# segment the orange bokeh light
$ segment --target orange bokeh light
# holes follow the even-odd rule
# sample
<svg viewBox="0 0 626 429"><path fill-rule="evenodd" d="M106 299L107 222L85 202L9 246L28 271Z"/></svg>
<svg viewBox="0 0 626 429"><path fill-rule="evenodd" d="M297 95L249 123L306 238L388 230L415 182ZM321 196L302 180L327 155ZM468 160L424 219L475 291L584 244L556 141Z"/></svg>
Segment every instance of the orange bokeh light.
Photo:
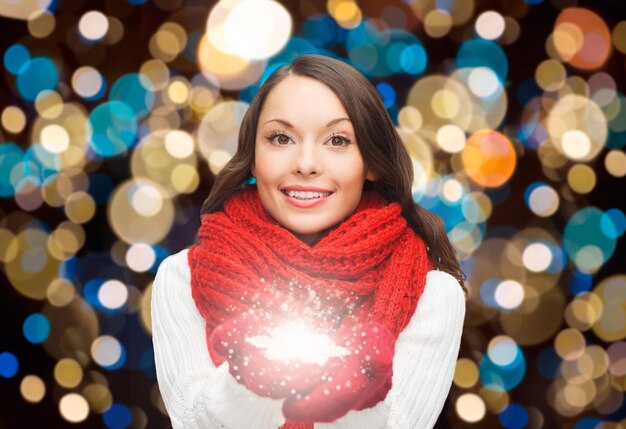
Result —
<svg viewBox="0 0 626 429"><path fill-rule="evenodd" d="M561 57L574 67L585 70L596 69L604 65L611 53L611 35L607 25L599 15L585 8L572 7L563 10L559 15L554 26L554 35L560 35L555 46ZM565 43L569 38L571 43Z"/></svg>
<svg viewBox="0 0 626 429"><path fill-rule="evenodd" d="M462 160L466 173L470 179L479 185L492 188L498 187L504 184L512 175L516 166L516 154L513 145L507 137L496 131L488 129L484 129L476 132L469 138L465 147L462 153Z"/></svg>

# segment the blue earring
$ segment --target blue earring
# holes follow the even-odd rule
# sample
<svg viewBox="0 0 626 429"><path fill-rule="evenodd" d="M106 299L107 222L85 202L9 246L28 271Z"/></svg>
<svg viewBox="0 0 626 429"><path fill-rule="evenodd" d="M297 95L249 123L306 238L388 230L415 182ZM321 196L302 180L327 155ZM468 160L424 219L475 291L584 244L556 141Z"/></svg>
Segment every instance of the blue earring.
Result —
<svg viewBox="0 0 626 429"><path fill-rule="evenodd" d="M256 183L256 177L253 175L251 175L243 182L242 187L244 187L250 185L255 185Z"/></svg>

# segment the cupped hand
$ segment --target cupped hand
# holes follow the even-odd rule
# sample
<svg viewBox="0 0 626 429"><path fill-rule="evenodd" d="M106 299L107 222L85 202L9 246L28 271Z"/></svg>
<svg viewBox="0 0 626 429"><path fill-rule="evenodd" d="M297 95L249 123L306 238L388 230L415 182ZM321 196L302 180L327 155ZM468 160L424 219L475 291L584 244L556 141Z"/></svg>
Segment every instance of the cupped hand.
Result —
<svg viewBox="0 0 626 429"><path fill-rule="evenodd" d="M258 395L276 399L301 396L312 390L316 386L320 384L328 370L326 366L301 360L290 360L286 361L269 358L265 350L254 345L250 338L270 335L272 331L279 323L268 316L259 312L249 311L226 321L214 329L210 336L209 340L214 351L229 363L229 371L236 380Z"/></svg>
<svg viewBox="0 0 626 429"><path fill-rule="evenodd" d="M392 332L384 325L372 323L359 325L348 332L343 332L338 340L338 344L351 350L351 354L341 359L341 363L333 362L331 375L306 395L288 398L283 405L283 415L292 421L307 422L331 422L345 415L348 411L369 408L384 400L392 385L392 366L396 339Z"/></svg>

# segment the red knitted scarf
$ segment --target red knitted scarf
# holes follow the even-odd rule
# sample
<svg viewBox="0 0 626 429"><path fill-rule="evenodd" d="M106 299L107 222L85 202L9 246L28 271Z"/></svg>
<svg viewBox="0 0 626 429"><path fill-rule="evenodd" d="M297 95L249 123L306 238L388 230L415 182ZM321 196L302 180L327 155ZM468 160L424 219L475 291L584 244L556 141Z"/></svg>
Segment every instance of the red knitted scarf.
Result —
<svg viewBox="0 0 626 429"><path fill-rule="evenodd" d="M187 252L191 275L192 296L199 311L205 319L207 339L218 324L247 310L260 307L283 317L291 314L306 317L321 327L330 329L370 320L386 324L397 337L410 321L425 285L426 274L431 267L423 240L408 226L397 202L389 203L373 191L364 191L357 209L312 247L301 241L272 218L263 208L255 186L248 186L237 191L224 203L224 210L204 215L198 235L198 243ZM282 428L308 428L313 427L288 421ZM223 363L209 347L209 353L216 367Z"/></svg>

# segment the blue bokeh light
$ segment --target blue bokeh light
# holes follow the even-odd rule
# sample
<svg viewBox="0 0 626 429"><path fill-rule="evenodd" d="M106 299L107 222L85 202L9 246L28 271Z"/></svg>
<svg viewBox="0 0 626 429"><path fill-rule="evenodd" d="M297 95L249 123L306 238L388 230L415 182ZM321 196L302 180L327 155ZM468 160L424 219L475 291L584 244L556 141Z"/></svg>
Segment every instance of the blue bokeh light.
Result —
<svg viewBox="0 0 626 429"><path fill-rule="evenodd" d="M34 313L27 318L24 322L23 327L23 333L26 339L30 342L34 344L39 344L45 341L48 337L50 333L50 324L47 318L43 315L39 313Z"/></svg>
<svg viewBox="0 0 626 429"><path fill-rule="evenodd" d="M500 45L495 42L477 38L464 42L460 47L456 57L456 62L457 68L474 67L486 67L491 68L502 82L506 81L508 70L508 60L506 55Z"/></svg>
<svg viewBox="0 0 626 429"><path fill-rule="evenodd" d="M16 356L10 352L2 352L0 355L0 376L7 378L12 378L17 372L19 368L19 363Z"/></svg>
<svg viewBox="0 0 626 429"><path fill-rule="evenodd" d="M539 353L536 360L538 372L545 378L551 380L557 379L560 375L560 369L562 360L555 350L554 347L550 346L542 350Z"/></svg>
<svg viewBox="0 0 626 429"><path fill-rule="evenodd" d="M0 197L10 197L14 195L16 190L12 178L14 169L21 166L22 160L24 153L20 147L15 144L10 142L7 142L0 145Z"/></svg>
<svg viewBox="0 0 626 429"><path fill-rule="evenodd" d="M151 82L146 76L135 73L129 73L119 78L112 86L109 95L109 100L121 102L130 107L136 120L141 119L148 115L154 104L155 100L155 93L154 88Z"/></svg>
<svg viewBox="0 0 626 429"><path fill-rule="evenodd" d="M614 208L606 211L603 215L600 222L600 226L603 233L609 238L616 239L623 235L626 229L626 217L620 209Z"/></svg>
<svg viewBox="0 0 626 429"><path fill-rule="evenodd" d="M394 88L389 84L385 82L380 83L375 86L381 96L386 108L391 107L395 103L396 97L396 93Z"/></svg>
<svg viewBox="0 0 626 429"><path fill-rule="evenodd" d="M22 67L26 65L30 60L30 53L27 48L20 44L15 44L8 48L5 52L3 58L4 65L7 70L10 74L17 75L21 71Z"/></svg>
<svg viewBox="0 0 626 429"><path fill-rule="evenodd" d="M526 364L524 355L518 344L515 345L516 350L515 357L510 364L502 366L498 365L491 360L488 353L484 355L479 365L480 379L483 385L489 390L501 392L510 390L517 386L523 380L526 370Z"/></svg>
<svg viewBox="0 0 626 429"><path fill-rule="evenodd" d="M514 403L509 403L499 414L498 418L503 427L507 429L523 429L527 425L529 420L529 416L528 412L526 408L520 404Z"/></svg>
<svg viewBox="0 0 626 429"><path fill-rule="evenodd" d="M99 105L92 111L89 117L93 133L90 140L90 146L97 154L106 157L114 156L124 153L136 142L138 127L137 121L133 110L125 103L118 101L110 101Z"/></svg>
<svg viewBox="0 0 626 429"><path fill-rule="evenodd" d="M17 88L21 96L28 101L34 101L40 92L46 90L54 90L58 82L58 72L54 63L48 57L36 57L21 66L17 78Z"/></svg>
<svg viewBox="0 0 626 429"><path fill-rule="evenodd" d="M111 429L125 429L131 424L132 420L132 414L130 410L126 405L119 403L114 403L109 408L103 415L103 420L106 426Z"/></svg>

